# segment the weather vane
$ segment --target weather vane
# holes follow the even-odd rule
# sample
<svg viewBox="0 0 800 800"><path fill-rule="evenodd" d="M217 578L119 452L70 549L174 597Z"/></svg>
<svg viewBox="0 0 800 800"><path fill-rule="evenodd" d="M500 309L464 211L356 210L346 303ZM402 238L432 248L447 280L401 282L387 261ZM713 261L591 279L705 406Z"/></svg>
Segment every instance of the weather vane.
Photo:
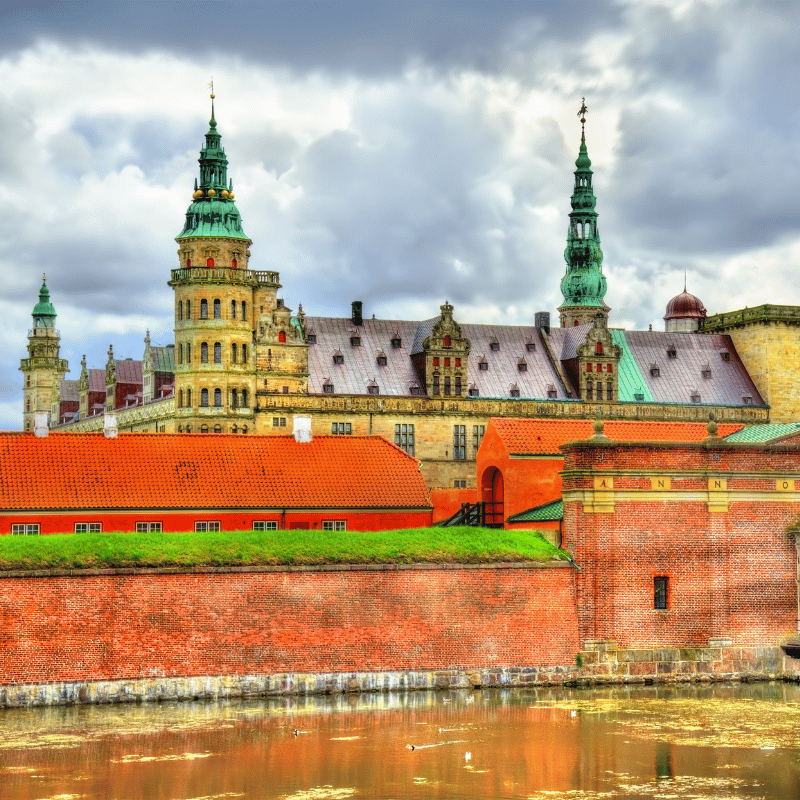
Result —
<svg viewBox="0 0 800 800"><path fill-rule="evenodd" d="M584 132L584 128L586 119L585 116L588 111L588 109L585 103L585 97L582 97L582 103L581 107L578 112L582 126L582 135Z"/></svg>
<svg viewBox="0 0 800 800"><path fill-rule="evenodd" d="M214 84L213 77L208 85L211 90L211 92L210 96L212 100L215 98L214 89Z"/></svg>

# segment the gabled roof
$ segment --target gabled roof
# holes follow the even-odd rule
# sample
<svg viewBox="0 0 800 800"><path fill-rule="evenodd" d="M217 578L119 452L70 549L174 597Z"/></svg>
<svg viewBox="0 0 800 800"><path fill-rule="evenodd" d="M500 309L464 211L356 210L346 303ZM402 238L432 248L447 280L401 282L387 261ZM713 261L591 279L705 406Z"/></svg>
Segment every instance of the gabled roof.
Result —
<svg viewBox="0 0 800 800"><path fill-rule="evenodd" d="M106 385L105 381L106 377L106 370L93 368L88 370L88 376L89 380L88 385L89 391L99 391L106 392Z"/></svg>
<svg viewBox="0 0 800 800"><path fill-rule="evenodd" d="M117 383L124 384L142 384L142 361L129 358L115 360L116 377Z"/></svg>
<svg viewBox="0 0 800 800"><path fill-rule="evenodd" d="M594 433L593 420L540 420L492 418L491 423L510 454L521 455L560 455L560 446L568 442L589 439ZM707 425L701 423L619 421L607 421L604 425L604 433L610 440L640 442L677 442L700 441L708 436ZM742 428L742 424L718 424L718 436L724 437Z"/></svg>
<svg viewBox="0 0 800 800"><path fill-rule="evenodd" d="M175 349L174 345L169 345L164 347L158 346L151 347L151 360L154 372L163 372L174 373L175 359Z"/></svg>
<svg viewBox="0 0 800 800"><path fill-rule="evenodd" d="M725 437L727 442L736 442L759 443L767 442L793 435L800 432L800 422L798 423L782 423L749 425Z"/></svg>
<svg viewBox="0 0 800 800"><path fill-rule="evenodd" d="M243 508L431 508L430 500L417 460L381 437L318 436L310 443L297 443L293 437L184 434L150 434L122 433L115 439L92 433L51 434L41 439L28 432L0 433L0 509L166 509L189 508L218 509Z"/></svg>

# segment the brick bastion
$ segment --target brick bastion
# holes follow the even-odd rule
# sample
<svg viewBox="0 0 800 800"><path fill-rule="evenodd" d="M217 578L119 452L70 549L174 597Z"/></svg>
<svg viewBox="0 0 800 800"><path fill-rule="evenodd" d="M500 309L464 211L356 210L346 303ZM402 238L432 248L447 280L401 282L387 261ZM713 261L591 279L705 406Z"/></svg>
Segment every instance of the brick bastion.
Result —
<svg viewBox="0 0 800 800"><path fill-rule="evenodd" d="M0 573L0 707L317 693L684 680L800 678L800 662L786 658L777 646L738 647L728 641L711 641L707 647L618 649L614 642L582 642L578 628L576 570L565 562L476 565L396 565L171 569L128 569Z"/></svg>

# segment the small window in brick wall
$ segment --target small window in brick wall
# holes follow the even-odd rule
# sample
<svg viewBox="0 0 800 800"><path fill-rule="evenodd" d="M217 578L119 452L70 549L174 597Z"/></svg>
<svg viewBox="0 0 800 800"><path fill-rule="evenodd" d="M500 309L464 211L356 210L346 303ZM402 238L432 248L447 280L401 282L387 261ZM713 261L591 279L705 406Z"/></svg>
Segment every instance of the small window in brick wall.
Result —
<svg viewBox="0 0 800 800"><path fill-rule="evenodd" d="M653 607L657 610L664 610L668 609L668 592L669 578L665 576L654 577Z"/></svg>

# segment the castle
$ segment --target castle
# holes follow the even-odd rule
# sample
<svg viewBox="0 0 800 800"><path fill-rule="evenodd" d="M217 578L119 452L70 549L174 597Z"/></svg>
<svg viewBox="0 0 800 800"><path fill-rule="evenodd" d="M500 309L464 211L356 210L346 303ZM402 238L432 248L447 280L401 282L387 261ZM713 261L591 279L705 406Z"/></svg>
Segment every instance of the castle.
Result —
<svg viewBox="0 0 800 800"><path fill-rule="evenodd" d="M354 301L350 317L307 317L300 306L295 314L283 301L278 273L250 268L250 240L243 229L214 112L212 94L212 114L199 160L199 172L178 242L178 264L167 277L175 299L174 346L153 347L147 334L142 360L118 359L110 346L105 370L88 369L84 357L78 380L65 379L68 363L60 358L55 309L43 282L28 338L28 357L21 361L24 390L23 428L33 431L36 413L48 412L51 428L66 432L96 431L111 423L124 431L189 433L286 434L295 415L311 416L315 432L345 435L381 434L419 460L429 489L475 488L475 456L490 418L707 421L711 414L721 423L782 422L800 417L800 395L793 372L800 359L800 307L766 306L707 317L703 303L685 290L667 304L664 331L627 331L610 327L591 165L583 125L571 199L559 326L551 328L549 312L539 312L530 326L459 323L455 307L445 301L438 316L422 321L375 319Z"/></svg>

